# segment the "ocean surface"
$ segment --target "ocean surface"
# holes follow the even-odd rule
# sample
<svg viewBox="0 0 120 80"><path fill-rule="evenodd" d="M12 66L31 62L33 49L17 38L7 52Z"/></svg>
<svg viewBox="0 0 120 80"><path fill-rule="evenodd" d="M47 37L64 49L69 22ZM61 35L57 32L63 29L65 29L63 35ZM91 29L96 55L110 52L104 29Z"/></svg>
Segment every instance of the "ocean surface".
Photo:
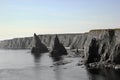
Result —
<svg viewBox="0 0 120 80"><path fill-rule="evenodd" d="M49 55L49 53L45 53L39 56L35 56L30 53L30 50L0 50L0 80L118 80L116 79L120 80L118 73L112 72L113 71L108 72L104 70L105 71L101 74L96 73L96 70L95 73L93 71L92 73L87 70L86 69L84 65L78 66L77 63L80 62L81 59L76 57L77 58L66 58L61 61L63 61L67 64L61 65L55 65L56 61L55 63L52 58Z"/></svg>

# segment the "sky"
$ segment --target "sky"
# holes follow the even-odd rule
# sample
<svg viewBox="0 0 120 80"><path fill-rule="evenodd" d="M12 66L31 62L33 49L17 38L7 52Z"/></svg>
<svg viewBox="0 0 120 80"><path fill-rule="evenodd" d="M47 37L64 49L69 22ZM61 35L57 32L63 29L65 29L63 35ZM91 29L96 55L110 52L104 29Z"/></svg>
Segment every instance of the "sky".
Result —
<svg viewBox="0 0 120 80"><path fill-rule="evenodd" d="M32 36L34 34L32 33L43 34L50 34L69 33L80 33L87 32L92 29L96 29L113 28L120 28L120 0L0 0L0 40L9 39L11 38L22 37Z"/></svg>

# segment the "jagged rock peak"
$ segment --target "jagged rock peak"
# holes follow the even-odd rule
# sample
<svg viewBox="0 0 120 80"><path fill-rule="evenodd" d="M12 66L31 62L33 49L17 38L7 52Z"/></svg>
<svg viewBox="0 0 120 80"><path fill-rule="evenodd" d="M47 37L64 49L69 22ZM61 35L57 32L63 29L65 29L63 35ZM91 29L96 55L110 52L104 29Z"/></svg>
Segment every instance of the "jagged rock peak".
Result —
<svg viewBox="0 0 120 80"><path fill-rule="evenodd" d="M34 33L34 47L40 47L41 45L41 41L38 36Z"/></svg>
<svg viewBox="0 0 120 80"><path fill-rule="evenodd" d="M34 33L34 46L32 48L31 52L34 53L43 53L48 52L48 48L42 43L38 36Z"/></svg>
<svg viewBox="0 0 120 80"><path fill-rule="evenodd" d="M57 35L55 37L53 49L51 53L51 56L54 57L59 57L63 55L67 55L67 52L65 48L61 42L60 44L60 42Z"/></svg>
<svg viewBox="0 0 120 80"><path fill-rule="evenodd" d="M60 46L61 44L59 40L57 34L55 37L53 49L58 49L59 48L59 44Z"/></svg>

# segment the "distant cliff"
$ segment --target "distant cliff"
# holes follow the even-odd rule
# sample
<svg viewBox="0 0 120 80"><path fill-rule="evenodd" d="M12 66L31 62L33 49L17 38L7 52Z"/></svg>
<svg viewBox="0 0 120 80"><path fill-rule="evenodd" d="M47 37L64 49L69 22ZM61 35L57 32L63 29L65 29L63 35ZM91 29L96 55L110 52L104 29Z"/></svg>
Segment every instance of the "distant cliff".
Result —
<svg viewBox="0 0 120 80"><path fill-rule="evenodd" d="M23 38L16 38L8 40L1 41L0 44L0 48L9 49L27 49L32 48L34 42L33 41L33 37L27 37ZM82 37L82 34L58 34L58 36L60 40L61 43L66 47L70 47L70 46L74 48L77 47L77 46L79 42L80 41L77 42L76 40L78 36L78 38ZM55 34L50 34L46 35L39 35L39 39L40 38L42 43L43 43L48 47L53 47L54 42ZM82 44L80 48L83 47Z"/></svg>

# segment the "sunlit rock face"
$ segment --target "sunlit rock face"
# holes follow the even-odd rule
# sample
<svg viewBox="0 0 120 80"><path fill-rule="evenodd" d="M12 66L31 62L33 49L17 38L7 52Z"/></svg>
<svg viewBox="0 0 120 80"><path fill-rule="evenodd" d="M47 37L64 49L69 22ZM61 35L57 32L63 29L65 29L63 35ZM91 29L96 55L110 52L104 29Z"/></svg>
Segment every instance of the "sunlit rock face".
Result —
<svg viewBox="0 0 120 80"><path fill-rule="evenodd" d="M34 53L43 53L48 52L48 50L46 46L42 43L41 42L41 41L37 35L35 33L34 35L34 46L32 48L31 52Z"/></svg>
<svg viewBox="0 0 120 80"><path fill-rule="evenodd" d="M54 44L53 49L51 53L51 57L58 59L60 58L58 57L61 57L63 55L67 55L68 54L65 48L61 42L60 44L57 34L54 41Z"/></svg>

